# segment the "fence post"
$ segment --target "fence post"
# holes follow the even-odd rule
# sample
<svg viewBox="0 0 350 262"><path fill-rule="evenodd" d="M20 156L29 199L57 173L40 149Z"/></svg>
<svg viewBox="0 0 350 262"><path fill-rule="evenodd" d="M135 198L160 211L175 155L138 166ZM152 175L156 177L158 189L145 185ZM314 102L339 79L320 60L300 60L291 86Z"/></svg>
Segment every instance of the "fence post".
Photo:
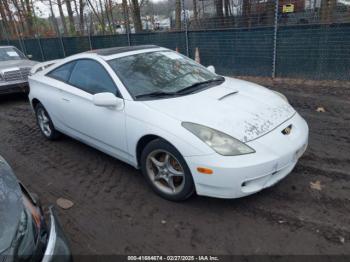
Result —
<svg viewBox="0 0 350 262"><path fill-rule="evenodd" d="M275 78L276 76L276 69L277 51L277 42L278 24L279 4L279 0L275 0L275 12L274 29L273 47L273 53L272 70L272 78Z"/></svg>
<svg viewBox="0 0 350 262"><path fill-rule="evenodd" d="M88 37L90 50L92 50L92 45L91 34L91 30L92 18L90 13L90 22L88 26L87 27L88 33ZM84 17L85 15L85 21L87 21L87 18L85 13Z"/></svg>
<svg viewBox="0 0 350 262"><path fill-rule="evenodd" d="M184 15L183 14L184 21L185 33L186 49L186 54L189 58L189 41L188 28L187 19L187 15L185 7L185 2L186 1L182 0L182 4Z"/></svg>
<svg viewBox="0 0 350 262"><path fill-rule="evenodd" d="M128 45L131 46L130 29L129 17L129 13L128 6L124 4L124 0L122 4L124 19L124 23L127 36Z"/></svg>
<svg viewBox="0 0 350 262"><path fill-rule="evenodd" d="M37 36L37 39L39 46L42 59L42 61L45 61L45 58L41 42L40 37L41 36Z"/></svg>
<svg viewBox="0 0 350 262"><path fill-rule="evenodd" d="M66 57L65 47L63 41L61 34L59 34L59 37L62 49L63 53L63 56Z"/></svg>

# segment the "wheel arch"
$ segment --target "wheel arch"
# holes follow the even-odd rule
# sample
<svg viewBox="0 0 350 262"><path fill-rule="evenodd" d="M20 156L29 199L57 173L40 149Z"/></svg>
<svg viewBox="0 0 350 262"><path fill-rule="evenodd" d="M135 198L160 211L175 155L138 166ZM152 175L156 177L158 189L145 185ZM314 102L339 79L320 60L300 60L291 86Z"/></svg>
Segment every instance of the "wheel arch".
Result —
<svg viewBox="0 0 350 262"><path fill-rule="evenodd" d="M35 111L36 106L40 103L41 103L39 99L35 98L34 97L31 101L32 107Z"/></svg>
<svg viewBox="0 0 350 262"><path fill-rule="evenodd" d="M152 134L148 134L143 136L138 140L136 147L136 155L137 167L141 167L140 166L141 155L144 149L147 145L148 144L152 141L156 140L157 139L162 139L168 142L169 143L168 141L158 135Z"/></svg>

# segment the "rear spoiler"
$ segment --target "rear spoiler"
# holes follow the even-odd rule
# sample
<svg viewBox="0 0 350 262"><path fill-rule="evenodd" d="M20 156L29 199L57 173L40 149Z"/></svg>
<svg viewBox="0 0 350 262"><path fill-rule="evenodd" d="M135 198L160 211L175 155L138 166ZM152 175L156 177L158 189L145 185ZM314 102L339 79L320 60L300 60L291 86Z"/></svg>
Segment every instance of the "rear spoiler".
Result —
<svg viewBox="0 0 350 262"><path fill-rule="evenodd" d="M32 67L30 71L30 75L32 75L45 69L59 62L60 61L62 60L58 59L55 59L57 60L52 60L40 63L37 64Z"/></svg>

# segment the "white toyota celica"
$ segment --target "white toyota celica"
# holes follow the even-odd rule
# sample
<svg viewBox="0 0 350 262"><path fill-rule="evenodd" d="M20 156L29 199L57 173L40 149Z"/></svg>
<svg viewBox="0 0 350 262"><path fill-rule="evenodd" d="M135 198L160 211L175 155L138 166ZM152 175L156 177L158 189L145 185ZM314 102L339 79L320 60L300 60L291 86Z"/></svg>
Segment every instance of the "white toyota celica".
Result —
<svg viewBox="0 0 350 262"><path fill-rule="evenodd" d="M78 54L61 60L38 65L32 69L32 74L29 78L30 88L29 98L36 115L38 124L43 135L49 139L56 139L62 133L77 139L133 166L141 169L148 183L156 193L169 200L183 200L194 194L223 198L239 198L256 192L273 185L289 174L305 151L308 141L308 127L306 122L291 106L284 95L252 83L215 74L213 66L206 68L186 57L168 49L155 46L136 46L105 49Z"/></svg>

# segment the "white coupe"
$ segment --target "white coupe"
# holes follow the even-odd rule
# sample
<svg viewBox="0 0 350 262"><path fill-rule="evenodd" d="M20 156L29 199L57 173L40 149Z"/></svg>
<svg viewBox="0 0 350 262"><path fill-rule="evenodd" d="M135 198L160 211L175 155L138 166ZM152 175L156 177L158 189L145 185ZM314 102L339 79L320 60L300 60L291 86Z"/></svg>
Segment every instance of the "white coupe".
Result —
<svg viewBox="0 0 350 262"><path fill-rule="evenodd" d="M186 199L195 192L199 195L223 198L238 198L257 192L275 184L290 173L306 149L308 142L308 125L289 103L284 95L249 82L217 75L213 66L207 68L180 54L165 48L154 46L133 46L96 50L75 55L64 59L35 66L29 79L30 87L30 102L36 114L38 124L43 135L50 140L55 139L62 133L79 140L135 167L140 168L147 181L154 191L166 199L177 201Z"/></svg>

